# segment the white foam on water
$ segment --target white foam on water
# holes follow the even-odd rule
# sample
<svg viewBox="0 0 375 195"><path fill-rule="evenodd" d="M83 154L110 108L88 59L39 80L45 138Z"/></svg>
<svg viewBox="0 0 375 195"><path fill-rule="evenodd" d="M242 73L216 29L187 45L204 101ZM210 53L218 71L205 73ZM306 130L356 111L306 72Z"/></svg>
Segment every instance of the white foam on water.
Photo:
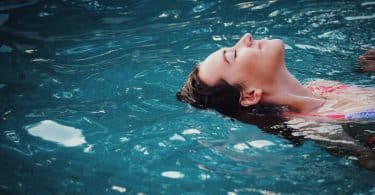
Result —
<svg viewBox="0 0 375 195"><path fill-rule="evenodd" d="M169 138L169 140L174 141L186 141L186 140L183 136L176 134L173 135L173 136Z"/></svg>
<svg viewBox="0 0 375 195"><path fill-rule="evenodd" d="M291 124L287 123L288 127L290 127L294 129L299 129L306 128L310 126L316 125L317 124L313 121L306 121L296 124Z"/></svg>
<svg viewBox="0 0 375 195"><path fill-rule="evenodd" d="M149 153L146 147L145 147L141 145L135 145L134 148L135 150L144 154L145 155L149 155Z"/></svg>
<svg viewBox="0 0 375 195"><path fill-rule="evenodd" d="M222 39L220 35L213 35L212 38L214 41L221 41Z"/></svg>
<svg viewBox="0 0 375 195"><path fill-rule="evenodd" d="M287 44L283 44L285 45L285 49L290 50L294 49L293 48L293 47Z"/></svg>
<svg viewBox="0 0 375 195"><path fill-rule="evenodd" d="M184 176L184 174L178 171L164 171L166 172L162 172L161 174L164 178L165 177L172 179L182 179Z"/></svg>
<svg viewBox="0 0 375 195"><path fill-rule="evenodd" d="M268 3L265 3L251 8L251 10L258 10L263 9L270 6L270 5L269 1Z"/></svg>
<svg viewBox="0 0 375 195"><path fill-rule="evenodd" d="M204 181L210 179L211 176L208 174L203 174L203 173L199 175L199 178Z"/></svg>
<svg viewBox="0 0 375 195"><path fill-rule="evenodd" d="M112 188L112 190L122 193L126 192L126 188L124 187L113 185Z"/></svg>
<svg viewBox="0 0 375 195"><path fill-rule="evenodd" d="M346 35L341 32L337 30L332 30L334 31L329 31L321 34L317 36L319 37L317 38L326 38L331 39L344 40L346 39Z"/></svg>
<svg viewBox="0 0 375 195"><path fill-rule="evenodd" d="M274 143L270 141L266 140L253 140L255 141L251 141L247 142L249 145L255 148L261 148L269 146L274 145Z"/></svg>
<svg viewBox="0 0 375 195"><path fill-rule="evenodd" d="M6 45L1 45L0 48L0 53L9 53L13 51L14 50L10 47Z"/></svg>
<svg viewBox="0 0 375 195"><path fill-rule="evenodd" d="M82 144L86 143L85 138L82 134L82 130L72 127L60 124L54 121L50 120L45 120L38 123L31 125L25 127L25 128L31 135L42 138L44 140L54 142L58 144L62 145L66 147L71 147L78 146Z"/></svg>
<svg viewBox="0 0 375 195"><path fill-rule="evenodd" d="M87 153L91 153L94 151L92 150L94 145L93 144L89 144L85 149L84 147L84 152Z"/></svg>
<svg viewBox="0 0 375 195"><path fill-rule="evenodd" d="M306 135L305 138L314 140L323 141L334 143L338 143L351 145L355 145L355 142L353 141L341 140L337 140L331 139L318 135Z"/></svg>
<svg viewBox="0 0 375 195"><path fill-rule="evenodd" d="M121 137L120 140L122 143L128 142L129 140L129 138L127 137Z"/></svg>
<svg viewBox="0 0 375 195"><path fill-rule="evenodd" d="M353 156L349 156L348 159L350 160L354 160L354 161L358 160L358 157Z"/></svg>
<svg viewBox="0 0 375 195"><path fill-rule="evenodd" d="M239 143L233 146L236 150L243 151L247 149L249 149L249 147L244 143Z"/></svg>
<svg viewBox="0 0 375 195"><path fill-rule="evenodd" d="M183 131L182 134L185 135L200 134L201 132L199 130L195 129L187 129Z"/></svg>
<svg viewBox="0 0 375 195"><path fill-rule="evenodd" d="M345 20L351 21L352 20L358 20L371 19L375 18L375 14L371 15L363 16L351 16L345 17Z"/></svg>
<svg viewBox="0 0 375 195"><path fill-rule="evenodd" d="M243 3L239 3L235 5L240 9L244 9L249 8L254 6L254 3L250 2L241 2Z"/></svg>
<svg viewBox="0 0 375 195"><path fill-rule="evenodd" d="M271 17L275 17L279 15L280 14L280 10L276 10L272 12L267 16Z"/></svg>
<svg viewBox="0 0 375 195"><path fill-rule="evenodd" d="M361 6L374 5L375 5L375 1L368 1L370 2L365 2L361 3Z"/></svg>
<svg viewBox="0 0 375 195"><path fill-rule="evenodd" d="M169 13L168 12L164 12L160 14L159 17L160 18L164 18L169 16Z"/></svg>
<svg viewBox="0 0 375 195"><path fill-rule="evenodd" d="M158 145L160 147L166 147L166 144L162 143L164 142L159 142Z"/></svg>
<svg viewBox="0 0 375 195"><path fill-rule="evenodd" d="M331 52L332 50L333 49L328 49L323 47L310 45L304 44L295 44L294 46L301 49L308 50L314 50L326 52Z"/></svg>

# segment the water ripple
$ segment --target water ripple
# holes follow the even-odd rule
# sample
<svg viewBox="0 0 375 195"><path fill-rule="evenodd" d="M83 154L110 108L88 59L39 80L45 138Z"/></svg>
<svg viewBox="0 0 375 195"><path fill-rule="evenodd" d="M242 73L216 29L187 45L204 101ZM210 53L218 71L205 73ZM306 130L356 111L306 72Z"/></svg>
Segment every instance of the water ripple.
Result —
<svg viewBox="0 0 375 195"><path fill-rule="evenodd" d="M375 14L371 15L363 16L349 16L345 17L345 19L350 21L353 20L360 20L373 19L375 18Z"/></svg>
<svg viewBox="0 0 375 195"><path fill-rule="evenodd" d="M205 11L214 5L216 4L212 2L210 3L203 3L195 6L192 11L195 13L203 12Z"/></svg>
<svg viewBox="0 0 375 195"><path fill-rule="evenodd" d="M9 15L7 14L0 14L0 26L1 26L8 21L9 17Z"/></svg>
<svg viewBox="0 0 375 195"><path fill-rule="evenodd" d="M0 14L0 57L2 63L0 89L1 109L1 152L11 157L23 156L19 161L3 162L1 172L10 181L0 185L15 189L27 189L17 186L19 181L25 186L32 186L35 193L45 192L45 186L52 191L63 189L79 194L88 189L87 193L105 194L109 191L151 194L159 193L186 194L186 188L174 188L170 179L177 179L181 185L191 187L195 193L211 194L256 193L293 193L294 190L314 194L323 186L327 193L365 193L372 189L373 175L352 165L358 160L330 156L318 143L307 141L297 147L277 133L285 130L284 125L273 126L276 132L273 136L254 125L237 121L211 110L198 110L176 100L175 96L192 68L214 50L224 46L233 46L246 31L257 37L280 38L286 43L286 60L288 67L297 78L303 81L317 77L344 81L362 85L373 84L374 80L368 75L353 71L357 64L356 57L374 44L373 27L373 1L356 2L346 1L329 2L315 1L301 1L294 3L287 1L253 1L241 2L219 1L179 1L173 5L169 2L144 0L115 1L95 0L71 0L67 1L39 1L29 7ZM41 130L40 121L47 121L56 129L80 130L85 142L78 147L66 148L51 142L64 143L59 139L44 138L50 141L31 136L23 127L33 124ZM315 140L326 141L324 135L339 129L326 126L317 130L320 134L313 134L310 127L298 135ZM32 176L44 179L42 185L35 185L30 175L18 168L27 164L36 172ZM45 171L54 175L51 182L43 178ZM347 183L339 189L331 183ZM301 122L288 127L304 128ZM103 178L96 182L88 181L92 177ZM371 124L364 132L372 133ZM125 170L114 174L112 170ZM49 160L58 155L58 160ZM82 177L81 172L91 177Z"/></svg>
<svg viewBox="0 0 375 195"><path fill-rule="evenodd" d="M32 5L37 3L41 1L42 0L28 0L24 1L12 1L14 2L10 1L0 2L0 11L4 11L20 8Z"/></svg>

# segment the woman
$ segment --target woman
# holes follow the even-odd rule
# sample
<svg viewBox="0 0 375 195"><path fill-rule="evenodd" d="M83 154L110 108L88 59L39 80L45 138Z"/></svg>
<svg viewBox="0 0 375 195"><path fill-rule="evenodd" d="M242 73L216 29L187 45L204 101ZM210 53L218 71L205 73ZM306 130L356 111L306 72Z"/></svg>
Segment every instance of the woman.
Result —
<svg viewBox="0 0 375 195"><path fill-rule="evenodd" d="M338 82L319 80L309 83L305 87L288 71L285 65L284 54L284 44L280 39L266 40L254 40L251 34L247 33L232 47L226 47L212 53L193 70L181 91L177 93L178 99L200 108L213 108L225 113L230 112L260 104L281 106L283 115L289 117L297 116L310 117L316 117L326 119L342 120L363 119L373 119L375 116L375 90L370 88L364 88L352 87ZM359 94L362 98L357 98Z"/></svg>
<svg viewBox="0 0 375 195"><path fill-rule="evenodd" d="M212 53L192 71L183 87L177 94L178 99L199 108L213 108L224 114L244 122L249 122L256 125L265 131L278 134L298 144L301 136L305 138L313 139L323 143L326 148L334 153L343 154L349 156L355 156L358 164L370 170L375 170L375 136L369 135L361 140L344 124L321 123L322 119L330 121L364 119L375 119L375 90L371 88L352 87L335 81L318 80L308 83L304 86L286 69L284 57L284 44L280 39L268 40L254 40L251 34L246 34L232 47L226 47ZM280 117L290 121L280 123ZM308 120L299 120L301 117ZM337 151L331 150L336 147Z"/></svg>

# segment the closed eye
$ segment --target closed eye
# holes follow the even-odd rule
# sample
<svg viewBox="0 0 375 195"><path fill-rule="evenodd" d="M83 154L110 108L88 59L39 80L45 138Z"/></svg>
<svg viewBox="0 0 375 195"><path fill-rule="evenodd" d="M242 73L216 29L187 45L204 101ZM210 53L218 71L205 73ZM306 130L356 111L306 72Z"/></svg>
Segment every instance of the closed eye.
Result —
<svg viewBox="0 0 375 195"><path fill-rule="evenodd" d="M226 57L226 52L227 52L224 48L222 54L224 61L228 64L230 64L227 58Z"/></svg>

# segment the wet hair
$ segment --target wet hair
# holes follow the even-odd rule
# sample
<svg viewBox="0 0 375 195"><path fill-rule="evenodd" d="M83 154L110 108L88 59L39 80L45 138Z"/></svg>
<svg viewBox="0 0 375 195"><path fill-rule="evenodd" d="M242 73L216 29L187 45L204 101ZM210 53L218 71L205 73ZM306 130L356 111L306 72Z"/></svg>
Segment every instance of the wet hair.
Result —
<svg viewBox="0 0 375 195"><path fill-rule="evenodd" d="M245 113L248 118L249 115L266 116L274 116L280 118L281 114L283 111L283 107L276 105L261 103L256 104L251 106L245 107L240 104L240 100L242 89L240 85L231 85L224 80L218 81L214 86L210 86L205 83L200 79L198 75L199 71L199 65L197 65L192 71L189 75L187 80L184 85L181 89L176 95L177 99L183 102L185 102L197 108L205 109L209 108L214 109L223 114L232 117L237 118Z"/></svg>
<svg viewBox="0 0 375 195"><path fill-rule="evenodd" d="M282 123L285 120L281 117L282 109L280 106L272 105L268 105L263 103L247 107L243 107L239 102L241 93L241 86L232 86L223 80L218 82L215 86L209 86L202 81L198 76L199 70L199 66L196 66L189 75L187 80L181 90L176 95L178 100L188 103L196 108L207 109L207 108L216 110L222 114L242 122L255 125L266 132L279 135L289 140L294 144L299 145L303 138L299 136L292 135L292 130ZM279 125L281 128L275 128L275 125Z"/></svg>
<svg viewBox="0 0 375 195"><path fill-rule="evenodd" d="M239 102L241 90L241 86L234 86L230 85L226 82L224 80L220 80L216 85L210 86L205 83L200 79L198 75L199 71L199 66L196 66L189 75L187 80L182 88L176 95L179 100L190 104L195 107L204 109L209 108L215 109L222 112L231 112L242 108Z"/></svg>

